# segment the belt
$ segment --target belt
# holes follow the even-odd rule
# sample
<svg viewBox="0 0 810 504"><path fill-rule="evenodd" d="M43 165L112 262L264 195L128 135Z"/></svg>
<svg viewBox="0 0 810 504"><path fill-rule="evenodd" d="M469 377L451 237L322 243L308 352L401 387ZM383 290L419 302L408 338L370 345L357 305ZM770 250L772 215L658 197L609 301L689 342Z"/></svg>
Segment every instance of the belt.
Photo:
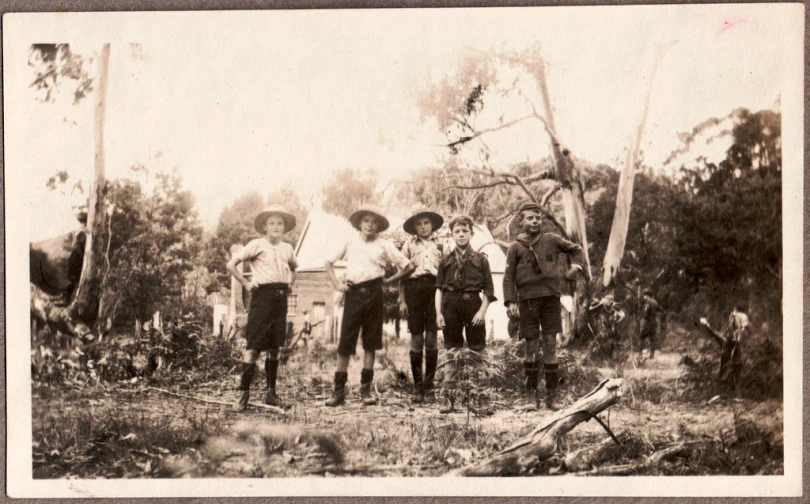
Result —
<svg viewBox="0 0 810 504"><path fill-rule="evenodd" d="M470 300L479 298L480 291L464 292L454 292L448 291L443 293L443 296L450 297L459 297L464 300Z"/></svg>
<svg viewBox="0 0 810 504"><path fill-rule="evenodd" d="M271 293L275 295L287 295L290 290L289 285L285 283L267 283L265 284L260 284L257 289L257 291L267 292Z"/></svg>
<svg viewBox="0 0 810 504"><path fill-rule="evenodd" d="M380 277L367 281L355 284L347 283L349 287L349 293L363 295L367 295L378 288L381 288L382 284L382 279L383 278Z"/></svg>
<svg viewBox="0 0 810 504"><path fill-rule="evenodd" d="M425 274L427 275L422 275L418 277L409 277L406 282L423 282L427 280L432 281L430 282L435 282L436 278L436 276L429 274Z"/></svg>

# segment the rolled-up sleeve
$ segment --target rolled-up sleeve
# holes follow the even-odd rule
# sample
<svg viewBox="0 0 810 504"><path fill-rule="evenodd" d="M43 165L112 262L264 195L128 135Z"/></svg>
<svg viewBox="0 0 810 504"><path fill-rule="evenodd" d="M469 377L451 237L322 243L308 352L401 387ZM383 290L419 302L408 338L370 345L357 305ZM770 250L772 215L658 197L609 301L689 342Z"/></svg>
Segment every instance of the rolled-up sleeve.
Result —
<svg viewBox="0 0 810 504"><path fill-rule="evenodd" d="M327 257L326 261L333 265L336 262L345 258L347 253L348 243L344 243L343 245L329 256Z"/></svg>
<svg viewBox="0 0 810 504"><path fill-rule="evenodd" d="M509 246L507 251L506 264L503 281L504 303L506 305L517 302L517 298L515 288L515 275L517 263L517 249L514 243Z"/></svg>
<svg viewBox="0 0 810 504"><path fill-rule="evenodd" d="M399 251L393 243L386 241L385 249L388 256L389 261L394 264L400 269L403 270L409 266L410 261L403 253Z"/></svg>
<svg viewBox="0 0 810 504"><path fill-rule="evenodd" d="M256 240L252 240L240 250L235 254L242 262L247 262L251 261L256 254L256 250L258 243Z"/></svg>

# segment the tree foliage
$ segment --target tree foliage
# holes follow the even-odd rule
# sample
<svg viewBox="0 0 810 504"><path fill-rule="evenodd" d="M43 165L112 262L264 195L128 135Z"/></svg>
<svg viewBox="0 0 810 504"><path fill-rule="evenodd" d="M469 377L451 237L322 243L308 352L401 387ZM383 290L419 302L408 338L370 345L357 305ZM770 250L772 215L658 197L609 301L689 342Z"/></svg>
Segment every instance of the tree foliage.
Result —
<svg viewBox="0 0 810 504"><path fill-rule="evenodd" d="M109 197L112 208L110 217L109 262L103 304L106 315L121 323L136 319L143 321L156 310L179 312L187 275L194 270L201 247L202 229L194 209L194 199L190 191L182 189L182 179L175 174L157 173L152 189L147 191L139 181L128 179L115 180L109 184ZM135 167L134 172L147 172L144 167Z"/></svg>
<svg viewBox="0 0 810 504"><path fill-rule="evenodd" d="M726 313L734 303L750 304L766 319L778 318L781 300L782 237L781 192L781 159L780 114L772 111L751 112L740 110L735 113L735 125L731 131L733 141L724 159L716 164L699 157L692 166L684 165L675 179L646 172L637 174L637 186L630 221L625 261L620 279L638 278L643 285L653 286L670 309L679 310L696 295L702 293L715 311ZM612 171L604 181L604 191L589 209L589 225L594 239L592 251L597 258L603 256L619 175Z"/></svg>
<svg viewBox="0 0 810 504"><path fill-rule="evenodd" d="M88 57L86 62L84 57L72 51L69 44L32 44L29 54L28 66L34 69L35 77L30 86L39 92L39 100L52 103L58 95L61 82L66 79L74 82L75 87L72 91L74 104L79 102L93 91L93 79L87 71L85 64L92 65L93 57Z"/></svg>
<svg viewBox="0 0 810 504"><path fill-rule="evenodd" d="M323 208L327 212L347 218L358 206L376 202L381 195L377 190L377 184L378 180L376 171L370 169L363 171L351 168L343 168L333 172L331 177L325 181L321 187L321 200Z"/></svg>

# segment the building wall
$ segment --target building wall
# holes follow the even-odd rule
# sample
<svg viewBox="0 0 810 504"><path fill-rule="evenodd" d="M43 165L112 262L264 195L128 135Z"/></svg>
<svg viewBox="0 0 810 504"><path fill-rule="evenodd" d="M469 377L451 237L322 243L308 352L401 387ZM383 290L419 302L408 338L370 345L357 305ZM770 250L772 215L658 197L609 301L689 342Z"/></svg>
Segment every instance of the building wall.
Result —
<svg viewBox="0 0 810 504"><path fill-rule="evenodd" d="M292 288L291 297L295 296L294 300L296 311L288 310L288 320L293 322L296 333L302 325L304 316L304 309L310 312L310 320L313 325L319 322L313 314L315 303L323 303L324 316L332 320L334 316L334 299L335 291L332 283L325 270L297 272L296 280ZM326 328L326 323L322 323L313 328L313 335L323 335Z"/></svg>

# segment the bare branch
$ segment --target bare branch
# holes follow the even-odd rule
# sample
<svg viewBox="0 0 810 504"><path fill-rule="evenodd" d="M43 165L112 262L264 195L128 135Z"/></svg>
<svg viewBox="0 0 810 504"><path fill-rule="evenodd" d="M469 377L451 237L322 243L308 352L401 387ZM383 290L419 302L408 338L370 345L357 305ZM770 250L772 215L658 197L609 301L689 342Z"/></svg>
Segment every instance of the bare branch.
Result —
<svg viewBox="0 0 810 504"><path fill-rule="evenodd" d="M503 215L493 219L488 220L488 226L491 228L496 227L502 221L512 216L515 212L514 210L510 210Z"/></svg>
<svg viewBox="0 0 810 504"><path fill-rule="evenodd" d="M504 123L497 127L484 129L476 131L470 135L465 136L448 144L447 147L455 147L485 134L506 129L528 119L536 118L534 114L533 114L515 120Z"/></svg>
<svg viewBox="0 0 810 504"><path fill-rule="evenodd" d="M500 180L490 184L486 184L467 186L456 185L452 186L447 186L439 190L443 191L454 189L471 190L484 189L506 184L511 185L515 185L514 183L508 180Z"/></svg>
<svg viewBox="0 0 810 504"><path fill-rule="evenodd" d="M541 200L540 205L542 207L546 206L548 203L551 197L559 190L561 186L559 184L555 184L551 189L545 193Z"/></svg>

